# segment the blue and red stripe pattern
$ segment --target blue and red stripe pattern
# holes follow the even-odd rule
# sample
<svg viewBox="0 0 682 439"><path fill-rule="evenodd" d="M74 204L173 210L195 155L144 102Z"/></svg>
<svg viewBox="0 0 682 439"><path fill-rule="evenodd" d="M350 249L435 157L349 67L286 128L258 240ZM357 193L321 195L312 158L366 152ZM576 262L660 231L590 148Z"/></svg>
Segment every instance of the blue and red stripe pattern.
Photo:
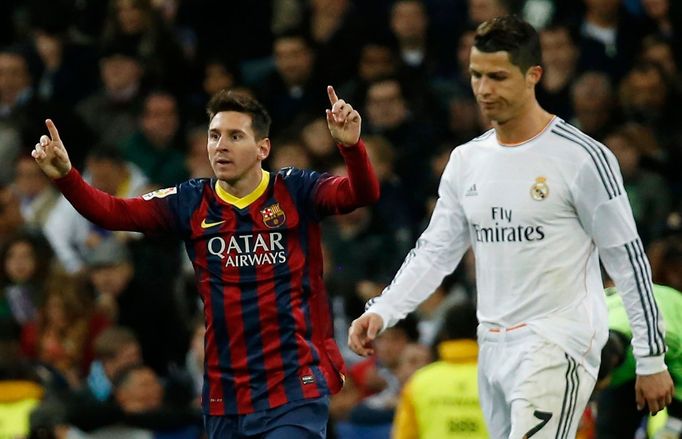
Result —
<svg viewBox="0 0 682 439"><path fill-rule="evenodd" d="M339 177L288 168L273 175L262 193L256 193L250 203L229 203L216 192L216 180L195 179L139 197L126 199L111 196L88 185L75 169L55 182L65 196L86 219L107 229L139 231L153 234L168 233L182 237L194 266L198 292L203 301L207 332L205 338L205 381L202 400L205 414L214 415L239 415L272 408L293 401L336 393L342 387L343 361L334 339L330 306L323 282L319 220L326 215L343 213L377 201L379 196L379 183L369 161L362 140L355 146L338 148L347 165L348 177Z"/></svg>
<svg viewBox="0 0 682 439"><path fill-rule="evenodd" d="M203 404L205 412L212 415L244 414L276 407L291 401L335 393L341 388L342 358L333 338L331 313L322 278L322 262L319 219L324 213L318 207L315 199L319 188L330 176L308 171L285 169L274 175L264 193L246 207L240 208L221 199L215 189L216 180L197 180L178 186L177 196L158 199L159 208L171 210L171 216L180 219L181 234L185 235L187 250L195 269L199 293L203 301L207 329Z"/></svg>

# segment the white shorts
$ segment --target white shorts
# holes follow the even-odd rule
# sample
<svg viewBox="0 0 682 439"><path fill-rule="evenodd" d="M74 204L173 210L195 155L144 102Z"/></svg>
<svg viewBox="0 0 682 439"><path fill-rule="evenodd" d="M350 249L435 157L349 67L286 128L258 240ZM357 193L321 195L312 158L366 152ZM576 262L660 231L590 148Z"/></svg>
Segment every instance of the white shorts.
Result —
<svg viewBox="0 0 682 439"><path fill-rule="evenodd" d="M479 358L478 369L480 401L491 439L545 439L575 439L580 418L595 386L595 380L577 361L567 354L557 345L532 332L527 326L499 330L480 325L478 331L479 345Z"/></svg>

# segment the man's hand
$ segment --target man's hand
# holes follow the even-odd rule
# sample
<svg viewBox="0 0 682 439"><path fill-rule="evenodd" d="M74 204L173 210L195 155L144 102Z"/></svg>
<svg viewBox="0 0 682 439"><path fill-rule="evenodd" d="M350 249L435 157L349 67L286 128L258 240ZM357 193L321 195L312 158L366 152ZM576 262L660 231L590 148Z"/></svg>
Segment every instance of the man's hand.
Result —
<svg viewBox="0 0 682 439"><path fill-rule="evenodd" d="M42 135L39 141L32 152L32 156L46 175L52 179L56 179L67 175L72 166L66 150L61 140L57 129L52 120L47 119L45 123L49 132L50 136Z"/></svg>
<svg viewBox="0 0 682 439"><path fill-rule="evenodd" d="M357 319L353 321L349 329L348 344L351 350L360 355L365 356L372 355L374 351L372 344L379 332L383 327L384 321L377 313L365 313Z"/></svg>
<svg viewBox="0 0 682 439"><path fill-rule="evenodd" d="M332 106L331 110L327 109L326 112L328 127L333 138L337 143L346 146L351 146L357 144L359 140L361 129L361 118L358 112L349 104L343 100L338 98L332 86L328 86L327 91L330 102Z"/></svg>
<svg viewBox="0 0 682 439"><path fill-rule="evenodd" d="M655 414L671 403L674 390L674 385L669 373L667 370L651 375L637 375L635 389L637 406L638 410L642 410L646 406L651 414Z"/></svg>

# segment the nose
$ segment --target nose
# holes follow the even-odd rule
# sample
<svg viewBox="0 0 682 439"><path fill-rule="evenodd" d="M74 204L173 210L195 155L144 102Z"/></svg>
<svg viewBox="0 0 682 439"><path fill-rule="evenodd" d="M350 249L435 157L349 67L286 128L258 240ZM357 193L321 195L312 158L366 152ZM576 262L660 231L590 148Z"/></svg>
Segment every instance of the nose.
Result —
<svg viewBox="0 0 682 439"><path fill-rule="evenodd" d="M492 92L492 85L490 80L484 76L481 77L476 80L475 94L481 96L489 96Z"/></svg>

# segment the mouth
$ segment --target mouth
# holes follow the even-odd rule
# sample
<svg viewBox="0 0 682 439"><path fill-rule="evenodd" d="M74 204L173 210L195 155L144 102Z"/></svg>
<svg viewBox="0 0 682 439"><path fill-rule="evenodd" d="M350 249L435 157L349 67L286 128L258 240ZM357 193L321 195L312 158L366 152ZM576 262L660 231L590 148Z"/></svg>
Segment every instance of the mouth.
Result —
<svg viewBox="0 0 682 439"><path fill-rule="evenodd" d="M229 165L233 163L231 160L222 158L221 159L217 159L215 160L215 164L218 166L225 166Z"/></svg>

